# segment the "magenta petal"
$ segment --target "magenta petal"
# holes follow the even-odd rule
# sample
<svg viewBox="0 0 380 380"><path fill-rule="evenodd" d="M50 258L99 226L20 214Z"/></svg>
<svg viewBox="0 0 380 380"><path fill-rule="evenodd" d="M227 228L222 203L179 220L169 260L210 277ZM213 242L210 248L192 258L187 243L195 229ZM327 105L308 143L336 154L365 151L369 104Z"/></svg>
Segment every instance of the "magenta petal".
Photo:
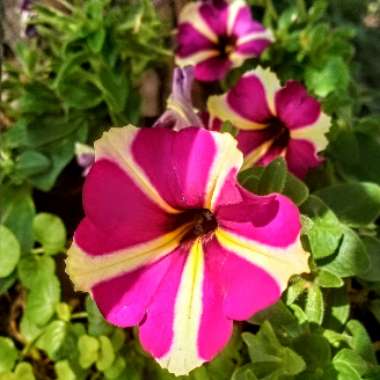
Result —
<svg viewBox="0 0 380 380"><path fill-rule="evenodd" d="M87 177L83 191L83 200L85 213L87 217L80 225L75 234L76 243L90 254L102 254L120 249L124 249L130 246L148 241L158 237L171 230L172 228L170 215L166 213L141 191L128 175L113 162L103 159L95 163Z"/></svg>
<svg viewBox="0 0 380 380"><path fill-rule="evenodd" d="M316 122L319 116L321 111L319 102L314 98L309 95L303 85L295 81L288 81L286 85L275 94L275 104L278 116L286 125L290 129L300 128L312 124Z"/></svg>
<svg viewBox="0 0 380 380"><path fill-rule="evenodd" d="M240 131L236 137L238 141L238 146L245 156L252 152L255 149L259 147L259 146L273 137L270 129L267 128L262 130L249 130L245 131L245 130Z"/></svg>
<svg viewBox="0 0 380 380"><path fill-rule="evenodd" d="M214 81L223 79L230 69L231 69L232 65L231 61L227 58L219 57L214 57L206 59L202 62L198 63L195 67L195 78L200 81Z"/></svg>
<svg viewBox="0 0 380 380"><path fill-rule="evenodd" d="M220 245L215 238L207 244L207 252L210 257L215 257L215 263L213 263L214 271L218 273L218 279L224 290L223 314L230 318L236 320L245 320L249 318L254 314L275 303L281 297L281 291L277 282L271 275L264 270L229 251Z"/></svg>
<svg viewBox="0 0 380 380"><path fill-rule="evenodd" d="M226 34L227 30L228 8L228 4L224 1L217 5L211 4L204 4L200 7L199 11L201 16L212 30L213 30L216 35L222 35Z"/></svg>
<svg viewBox="0 0 380 380"><path fill-rule="evenodd" d="M273 144L269 148L257 162L257 165L267 166L269 164L274 160L279 157L284 155L285 149L286 147L281 146Z"/></svg>
<svg viewBox="0 0 380 380"><path fill-rule="evenodd" d="M140 323L144 317L148 306L153 298L156 290L167 271L172 260L172 256L169 255L155 263L136 270L132 272L124 274L119 277L97 284L92 290L92 295L99 308L107 321L120 327L127 327L136 325Z"/></svg>
<svg viewBox="0 0 380 380"><path fill-rule="evenodd" d="M188 23L183 23L179 25L177 36L178 47L176 52L179 57L187 57L200 51L210 50L214 48L213 42L211 41L198 31L198 30Z"/></svg>
<svg viewBox="0 0 380 380"><path fill-rule="evenodd" d="M182 247L170 254L170 265L166 272L165 277L156 291L147 310L147 314L146 318L142 323L139 330L140 341L145 349L157 358L164 356L170 349L173 339L173 329L175 310L175 304L183 270L186 260L187 250Z"/></svg>
<svg viewBox="0 0 380 380"><path fill-rule="evenodd" d="M242 77L232 89L227 94L227 102L233 110L235 112L244 118L257 123L264 124L272 116L267 103L265 88L259 78L255 74L250 74Z"/></svg>
<svg viewBox="0 0 380 380"><path fill-rule="evenodd" d="M202 313L198 339L199 353L202 358L208 361L213 359L224 347L227 343L232 333L233 321L226 317L224 310L225 286L225 280L222 268L224 268L224 256L222 251L217 251L212 248L212 244L204 243L205 261L205 272L203 284L203 313Z"/></svg>
<svg viewBox="0 0 380 380"><path fill-rule="evenodd" d="M246 55L255 56L259 56L271 43L272 42L268 39L256 39L245 43L239 44L236 50L239 53Z"/></svg>
<svg viewBox="0 0 380 380"><path fill-rule="evenodd" d="M242 203L238 204L221 207L218 211L218 217L220 226L225 230L235 233L244 238L252 240L273 247L286 247L297 241L301 228L299 211L295 205L286 197L279 194L275 194L266 196L257 196L241 188L241 192L243 199Z"/></svg>
<svg viewBox="0 0 380 380"><path fill-rule="evenodd" d="M258 22L253 19L250 8L247 6L245 6L240 8L237 15L232 29L232 33L237 36L241 37L253 32L260 32L265 31L265 28Z"/></svg>
<svg viewBox="0 0 380 380"><path fill-rule="evenodd" d="M200 128L187 128L177 132L161 128L141 129L133 143L132 150L136 162L146 174L154 186L165 200L174 207L182 208L197 207L203 207L207 193L208 176L216 153L216 145L211 133Z"/></svg>
<svg viewBox="0 0 380 380"><path fill-rule="evenodd" d="M322 160L318 158L315 146L309 141L303 140L292 139L289 143L288 148L286 154L286 160L290 171L301 179L305 177L307 173L311 168L315 168L321 164Z"/></svg>

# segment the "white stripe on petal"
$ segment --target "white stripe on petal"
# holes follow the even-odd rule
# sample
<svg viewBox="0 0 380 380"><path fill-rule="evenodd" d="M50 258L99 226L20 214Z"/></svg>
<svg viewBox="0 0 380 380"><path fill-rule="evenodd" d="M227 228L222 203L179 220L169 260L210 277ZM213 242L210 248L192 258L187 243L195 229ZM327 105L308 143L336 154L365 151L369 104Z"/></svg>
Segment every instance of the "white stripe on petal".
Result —
<svg viewBox="0 0 380 380"><path fill-rule="evenodd" d="M204 255L201 240L197 239L193 244L191 248L183 271L179 288L176 298L175 309L173 332L173 341L169 351L166 355L157 360L160 365L177 376L186 375L193 369L201 365L205 360L200 357L198 351L198 336L200 327L203 308L202 296L203 290L204 268Z"/></svg>
<svg viewBox="0 0 380 380"><path fill-rule="evenodd" d="M291 138L296 139L301 139L306 140L311 142L315 145L317 152L324 150L328 144L328 140L325 134L329 131L331 124L331 117L321 112L320 116L317 121L313 124L306 127L295 129L290 130L290 134Z"/></svg>

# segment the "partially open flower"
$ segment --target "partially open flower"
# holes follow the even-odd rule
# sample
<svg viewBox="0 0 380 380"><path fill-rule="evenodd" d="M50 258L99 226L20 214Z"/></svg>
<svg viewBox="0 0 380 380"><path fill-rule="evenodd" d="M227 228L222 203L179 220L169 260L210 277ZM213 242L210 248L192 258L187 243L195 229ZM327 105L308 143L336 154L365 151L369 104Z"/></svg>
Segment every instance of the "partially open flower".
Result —
<svg viewBox="0 0 380 380"><path fill-rule="evenodd" d="M253 20L249 6L243 0L221 1L192 2L186 5L180 14L177 38L178 44L176 55L176 63L181 66L195 65L195 78L202 81L212 81L222 79L231 68L240 66L246 59L259 56L262 52L272 41L272 35L258 22Z"/></svg>
<svg viewBox="0 0 380 380"><path fill-rule="evenodd" d="M67 271L77 290L90 292L106 319L119 327L138 326L142 346L155 357L161 365L177 375L186 374L202 363L210 360L226 345L232 332L233 320L244 320L278 300L291 275L308 271L308 254L304 252L300 243L300 217L297 207L287 198L279 194L264 196L252 195L237 184L236 175L242 163L242 155L231 135L190 127L177 132L167 128L140 129L130 126L109 130L95 144L95 163L86 179L83 192L85 217L76 230L73 243L68 253Z"/></svg>
<svg viewBox="0 0 380 380"><path fill-rule="evenodd" d="M318 166L321 162L318 152L324 150L328 142L325 136L330 127L330 118L321 111L321 107L318 101L309 95L303 85L295 81L288 81L282 88L277 78L272 72L259 68L254 71L247 73L225 95L209 97L208 108L211 115L225 121L230 121L239 131L237 136L238 144L245 156L244 169L255 164L266 165L279 156L284 156L287 162L289 170L302 179L311 168Z"/></svg>
<svg viewBox="0 0 380 380"><path fill-rule="evenodd" d="M194 76L193 67L188 66L183 68L175 68L173 76L172 87L172 91L167 103L167 109L154 125L154 127L163 127L170 128L177 131L190 126L197 127L204 127L203 122L194 109L192 104L191 93Z"/></svg>

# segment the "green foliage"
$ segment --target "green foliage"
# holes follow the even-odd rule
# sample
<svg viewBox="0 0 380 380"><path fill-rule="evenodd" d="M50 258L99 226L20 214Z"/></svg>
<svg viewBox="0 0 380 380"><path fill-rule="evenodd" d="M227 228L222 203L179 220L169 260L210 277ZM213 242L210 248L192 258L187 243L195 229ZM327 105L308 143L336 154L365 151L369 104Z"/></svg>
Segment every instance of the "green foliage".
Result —
<svg viewBox="0 0 380 380"><path fill-rule="evenodd" d="M13 57L5 60L0 120L6 120L7 127L2 130L0 150L0 348L0 380L80 380L111 379L120 380L175 380L144 353L133 330L115 328L107 323L92 300L73 293L64 271L64 254L80 211L77 205L65 204L68 210L56 208L59 192L79 196L80 188L71 184L64 170L73 159L75 142L92 143L106 128L139 121L140 115L139 87L144 73L151 68L164 72L172 53L169 47L171 30L158 18L152 1L58 0L59 8L35 1L33 22L38 32L38 38L18 43ZM380 313L380 241L378 223L380 212L380 116L369 112L378 109L379 97L374 91L379 78L375 52L366 49L373 46L379 30L371 29L372 37L363 22L367 15L377 15L374 1L344 0L289 1L250 0L255 15L274 31L275 42L260 59L260 64L271 67L283 80L298 79L320 100L326 113L332 116L333 126L328 136L329 145L325 152L326 162L302 181L287 171L284 159L277 159L265 168L255 167L239 173L239 181L247 190L259 194L277 192L289 197L299 206L302 214L302 244L310 253L311 273L292 277L288 288L279 302L237 325L230 343L214 360L180 379L205 380L379 380L380 371L372 339L379 339ZM253 59L232 73L223 85L227 86L237 75L256 66L259 60ZM223 131L236 135L234 127L225 122ZM74 219L69 211L77 207Z"/></svg>

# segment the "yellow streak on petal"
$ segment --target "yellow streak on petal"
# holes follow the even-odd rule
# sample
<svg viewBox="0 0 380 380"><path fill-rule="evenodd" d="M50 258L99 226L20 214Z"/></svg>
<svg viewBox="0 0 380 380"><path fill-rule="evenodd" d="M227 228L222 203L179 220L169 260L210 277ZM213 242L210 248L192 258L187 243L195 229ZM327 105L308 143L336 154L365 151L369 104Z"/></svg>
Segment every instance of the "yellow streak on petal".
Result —
<svg viewBox="0 0 380 380"><path fill-rule="evenodd" d="M302 128L290 130L290 134L291 138L298 139L302 139L307 140L312 142L316 147L317 152L324 150L328 144L328 140L325 135L329 130L331 126L331 118L327 115L321 112L319 119L313 124Z"/></svg>
<svg viewBox="0 0 380 380"><path fill-rule="evenodd" d="M160 365L177 376L186 375L193 369L201 365L205 361L198 355L198 336L203 308L202 297L202 293L204 273L204 254L201 241L198 238L193 244L191 248L183 271L179 288L176 298L173 331L173 341L169 351L165 356L157 360Z"/></svg>
<svg viewBox="0 0 380 380"><path fill-rule="evenodd" d="M263 143L246 155L244 159L244 163L242 169L243 170L244 170L251 167L258 161L267 153L273 142L273 140L268 140Z"/></svg>
<svg viewBox="0 0 380 380"><path fill-rule="evenodd" d="M219 52L216 50L203 50L193 54L186 57L180 57L177 55L175 59L178 66L183 67L191 65L195 65L208 59L219 55Z"/></svg>
<svg viewBox="0 0 380 380"><path fill-rule="evenodd" d="M191 24L196 30L211 41L216 43L218 41L218 37L212 29L208 25L201 15L198 9L202 6L200 2L192 2L184 6L180 13L179 18L179 24L187 22Z"/></svg>
<svg viewBox="0 0 380 380"><path fill-rule="evenodd" d="M238 172L241 166L242 166L243 158L241 151L237 147L237 141L228 133L212 132L217 151L209 173L208 182L204 207L210 210L214 210L215 205L221 190L230 171L234 169Z"/></svg>
<svg viewBox="0 0 380 380"><path fill-rule="evenodd" d="M265 89L266 96L269 107L273 115L276 115L275 98L275 94L281 87L279 80L275 73L274 73L268 69L263 69L261 66L252 71L244 75L250 75L254 74L260 79Z"/></svg>
<svg viewBox="0 0 380 380"><path fill-rule="evenodd" d="M220 244L225 248L240 257L270 273L273 278L277 280L281 291L286 289L289 278L294 274L309 273L310 271L308 264L309 253L304 252L299 237L295 243L285 248L272 247L256 242L219 228L216 232L216 236Z"/></svg>
<svg viewBox="0 0 380 380"><path fill-rule="evenodd" d="M74 285L76 290L80 291L89 292L93 286L99 283L116 277L124 273L132 271L147 264L151 263L161 258L169 253L179 246L181 239L189 227L189 223L169 233L158 238L145 243L139 244L129 248L120 250L110 253L104 255L94 256L88 254L78 246L75 240L68 251L68 256L66 260L66 271Z"/></svg>
<svg viewBox="0 0 380 380"><path fill-rule="evenodd" d="M142 168L134 161L131 147L133 142L140 130L132 125L120 128L112 128L103 134L101 138L95 142L95 160L97 161L104 158L112 161L122 168L127 174L146 195L166 212L172 213L176 213L180 212L168 204L161 196L145 174Z"/></svg>
<svg viewBox="0 0 380 380"><path fill-rule="evenodd" d="M257 130L266 128L266 124L260 124L245 118L236 113L229 105L227 101L227 94L219 96L210 96L207 103L209 112L212 116L220 119L223 121L230 121L233 125L235 127L242 130Z"/></svg>
<svg viewBox="0 0 380 380"><path fill-rule="evenodd" d="M244 1L240 0L234 0L229 4L228 9L227 31L229 35L231 34L236 20L236 18L239 12L246 4Z"/></svg>
<svg viewBox="0 0 380 380"><path fill-rule="evenodd" d="M261 31L253 32L249 34L243 36L238 39L237 44L238 46L255 40L266 39L273 41L274 39L273 33L269 30L265 29L267 30Z"/></svg>

